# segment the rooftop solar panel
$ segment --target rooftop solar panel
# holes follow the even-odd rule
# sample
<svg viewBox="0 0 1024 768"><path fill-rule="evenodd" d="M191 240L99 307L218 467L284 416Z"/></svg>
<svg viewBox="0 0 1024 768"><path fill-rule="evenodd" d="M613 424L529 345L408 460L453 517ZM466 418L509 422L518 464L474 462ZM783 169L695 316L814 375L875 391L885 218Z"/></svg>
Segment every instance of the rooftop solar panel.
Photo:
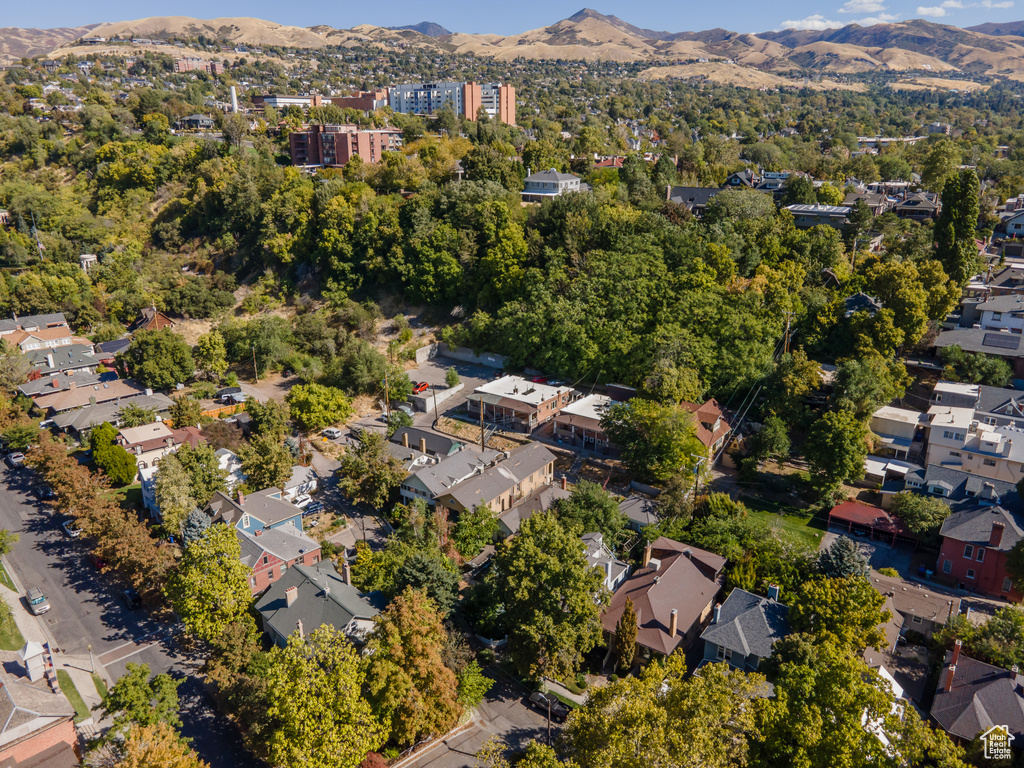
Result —
<svg viewBox="0 0 1024 768"><path fill-rule="evenodd" d="M983 338L983 346L993 347L995 348L1016 350L1020 342L1021 336L1016 334L1002 333L986 333Z"/></svg>

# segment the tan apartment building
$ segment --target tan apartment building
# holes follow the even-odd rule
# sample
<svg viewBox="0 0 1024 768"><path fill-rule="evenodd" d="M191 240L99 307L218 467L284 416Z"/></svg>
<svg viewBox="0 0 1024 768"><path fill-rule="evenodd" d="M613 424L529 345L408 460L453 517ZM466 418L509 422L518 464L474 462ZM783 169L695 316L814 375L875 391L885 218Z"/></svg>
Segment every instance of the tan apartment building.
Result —
<svg viewBox="0 0 1024 768"><path fill-rule="evenodd" d="M531 432L538 427L553 420L560 411L576 399L576 394L571 388L532 382L519 376L509 375L477 387L467 398L467 411L473 419L482 419L487 423L509 431Z"/></svg>

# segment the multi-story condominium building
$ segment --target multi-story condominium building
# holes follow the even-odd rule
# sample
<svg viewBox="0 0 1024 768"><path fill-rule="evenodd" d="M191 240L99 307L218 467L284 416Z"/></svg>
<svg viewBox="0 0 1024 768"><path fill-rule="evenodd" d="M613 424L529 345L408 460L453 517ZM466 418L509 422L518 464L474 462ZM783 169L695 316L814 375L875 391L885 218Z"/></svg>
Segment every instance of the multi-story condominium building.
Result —
<svg viewBox="0 0 1024 768"><path fill-rule="evenodd" d="M310 125L306 130L293 132L289 136L289 146L292 164L296 166L314 166L341 167L357 156L366 162L373 163L381 162L383 152L398 151L402 148L403 134L401 130L392 128L386 129L364 130L353 124L340 125Z"/></svg>
<svg viewBox="0 0 1024 768"><path fill-rule="evenodd" d="M393 111L406 114L434 115L448 103L457 115L472 120L476 119L479 109L483 108L489 117L510 125L516 125L516 92L513 86L499 83L446 82L416 84L404 84L391 87L388 92L388 103Z"/></svg>

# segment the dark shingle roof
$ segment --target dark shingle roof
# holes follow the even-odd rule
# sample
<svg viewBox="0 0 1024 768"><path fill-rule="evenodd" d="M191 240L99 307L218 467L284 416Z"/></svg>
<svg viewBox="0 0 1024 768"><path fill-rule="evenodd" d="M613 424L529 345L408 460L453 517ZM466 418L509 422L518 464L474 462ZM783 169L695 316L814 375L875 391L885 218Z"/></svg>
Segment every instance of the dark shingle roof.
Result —
<svg viewBox="0 0 1024 768"><path fill-rule="evenodd" d="M691 208L695 207L700 208L705 207L712 197L718 194L721 190L717 188L689 187L674 186L669 189L668 200L675 203L685 205Z"/></svg>
<svg viewBox="0 0 1024 768"><path fill-rule="evenodd" d="M278 498L274 498L269 494L280 493L279 489L270 488L246 495L242 504L221 492L215 493L208 505L214 513L214 520L235 525L243 514L247 514L266 525L274 525L301 514L301 510L289 502Z"/></svg>
<svg viewBox="0 0 1024 768"><path fill-rule="evenodd" d="M941 331L934 343L939 349L951 346L958 346L965 351L974 352L981 352L998 356L1015 358L1024 356L1024 350L1020 345L1021 335L988 330L983 328L960 328L953 330Z"/></svg>
<svg viewBox="0 0 1024 768"><path fill-rule="evenodd" d="M937 485L945 488L950 492L942 499L952 504L968 500L1010 503L1016 503L1017 499L1016 487L1014 483L988 478L980 477L948 466L929 464L925 471L917 470L908 473L905 479L911 479L923 484L922 492L927 492L927 486Z"/></svg>
<svg viewBox="0 0 1024 768"><path fill-rule="evenodd" d="M1013 672L986 664L961 653L957 660L951 690L945 691L952 656L951 652L946 655L930 714L947 732L964 739L970 740L995 725L1005 725L1019 743L1024 739L1024 697L1021 686L1024 679Z"/></svg>
<svg viewBox="0 0 1024 768"><path fill-rule="evenodd" d="M940 528L940 535L959 541L1005 552L1010 550L1020 540L1024 537L1024 520L1000 506L984 506L951 512ZM1001 523L1004 527L999 545L994 546L988 545L993 527L993 523Z"/></svg>
<svg viewBox="0 0 1024 768"><path fill-rule="evenodd" d="M620 511L630 520L643 527L656 524L659 520L658 511L659 507L656 501L648 497L633 495L622 500L619 505Z"/></svg>
<svg viewBox="0 0 1024 768"><path fill-rule="evenodd" d="M460 449L463 443L452 438L429 431L410 427L401 427L391 436L391 442L400 445L402 444L403 436L408 435L409 447L418 449L421 439L425 440L426 453L441 456L447 456Z"/></svg>
<svg viewBox="0 0 1024 768"><path fill-rule="evenodd" d="M788 621L788 607L770 598L764 598L736 587L721 606L718 621L707 628L700 636L705 640L746 656L753 654L759 658L767 658L771 655L773 643L790 632Z"/></svg>

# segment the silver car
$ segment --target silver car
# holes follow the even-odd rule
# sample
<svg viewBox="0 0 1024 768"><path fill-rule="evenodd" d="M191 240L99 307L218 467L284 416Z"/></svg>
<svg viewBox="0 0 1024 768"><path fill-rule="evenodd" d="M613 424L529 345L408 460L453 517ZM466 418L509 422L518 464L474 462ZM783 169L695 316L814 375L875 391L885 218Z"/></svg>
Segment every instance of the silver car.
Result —
<svg viewBox="0 0 1024 768"><path fill-rule="evenodd" d="M51 607L46 597L38 587L32 587L27 592L26 597L30 611L35 615L41 615L49 611Z"/></svg>

